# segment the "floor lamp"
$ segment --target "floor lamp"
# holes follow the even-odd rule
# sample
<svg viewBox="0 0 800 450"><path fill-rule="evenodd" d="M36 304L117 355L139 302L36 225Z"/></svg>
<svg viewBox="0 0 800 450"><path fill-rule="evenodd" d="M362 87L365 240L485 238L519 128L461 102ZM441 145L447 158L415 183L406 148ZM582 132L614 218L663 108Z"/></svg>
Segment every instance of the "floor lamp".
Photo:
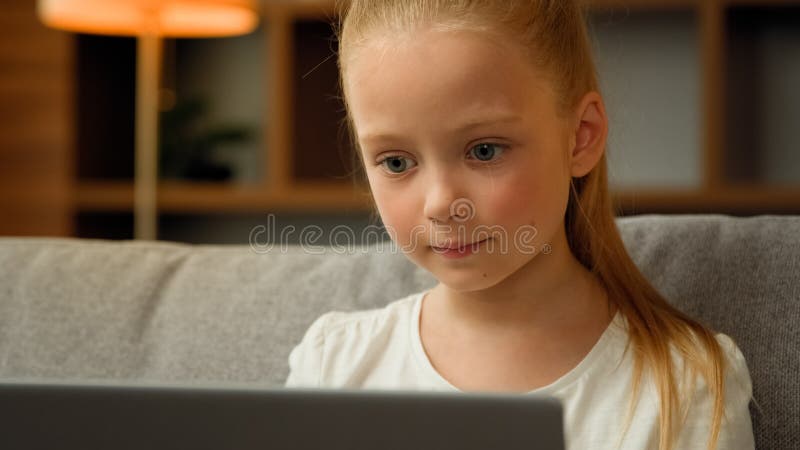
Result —
<svg viewBox="0 0 800 450"><path fill-rule="evenodd" d="M158 95L162 53L162 41L164 37L187 38L232 36L252 32L258 24L258 13L256 0L38 0L37 12L44 25L72 32L137 37L137 60L135 146L134 215L135 219L134 235L136 239L153 240L157 238L158 120Z"/></svg>

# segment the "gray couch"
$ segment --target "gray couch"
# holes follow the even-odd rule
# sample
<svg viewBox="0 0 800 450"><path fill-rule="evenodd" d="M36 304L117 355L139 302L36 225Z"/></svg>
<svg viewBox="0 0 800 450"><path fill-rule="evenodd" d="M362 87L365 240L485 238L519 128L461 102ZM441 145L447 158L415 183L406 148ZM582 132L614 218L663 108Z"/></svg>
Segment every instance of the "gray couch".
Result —
<svg viewBox="0 0 800 450"><path fill-rule="evenodd" d="M433 286L435 279L409 262L403 255L363 248L342 254L331 251L311 253L300 247L264 249L247 246L190 245L161 242L129 242L47 238L0 238L0 378L53 379L139 380L186 383L225 382L280 386L287 375L287 356L311 322L325 311L375 308L413 292ZM800 450L800 216L739 218L713 215L641 216L617 220L630 254L656 287L679 307L736 340L748 361L759 407L751 406L758 449Z"/></svg>

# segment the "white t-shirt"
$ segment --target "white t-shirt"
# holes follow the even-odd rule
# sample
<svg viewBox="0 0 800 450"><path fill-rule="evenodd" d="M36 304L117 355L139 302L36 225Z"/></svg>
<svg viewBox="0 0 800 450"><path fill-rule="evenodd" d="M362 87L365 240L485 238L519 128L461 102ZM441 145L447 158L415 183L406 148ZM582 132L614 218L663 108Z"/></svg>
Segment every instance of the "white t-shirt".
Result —
<svg viewBox="0 0 800 450"><path fill-rule="evenodd" d="M396 301L383 308L354 312L330 312L318 318L309 328L299 345L294 348L289 357L290 372L285 387L459 391L435 370L425 352L419 335L419 319L424 291ZM624 316L618 313L591 350L577 366L551 384L529 392L557 397L563 403L565 440L569 450L642 449L658 449L658 396L654 384L645 376L642 380L640 396L627 432L623 434L633 382L633 359L631 351L624 352L627 341ZM728 361L725 398L725 415L722 423L718 450L754 449L754 440L748 406L752 391L750 376L743 355L727 335L716 334ZM674 448L682 450L706 450L712 416L713 399L707 392L703 378L699 375L694 397L690 405L686 422L679 435ZM678 370L682 367L680 360L676 360Z"/></svg>

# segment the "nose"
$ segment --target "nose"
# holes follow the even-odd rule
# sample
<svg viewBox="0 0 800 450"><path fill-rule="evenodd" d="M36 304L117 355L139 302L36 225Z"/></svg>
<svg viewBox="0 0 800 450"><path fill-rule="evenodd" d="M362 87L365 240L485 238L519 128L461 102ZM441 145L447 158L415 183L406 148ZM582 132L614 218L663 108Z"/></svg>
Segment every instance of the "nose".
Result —
<svg viewBox="0 0 800 450"><path fill-rule="evenodd" d="M466 212L457 204L466 198L466 194L461 187L461 183L458 179L457 174L439 172L432 175L428 188L426 190L424 213L429 220L440 223L447 223L453 220L463 221ZM467 215L472 216L471 211Z"/></svg>

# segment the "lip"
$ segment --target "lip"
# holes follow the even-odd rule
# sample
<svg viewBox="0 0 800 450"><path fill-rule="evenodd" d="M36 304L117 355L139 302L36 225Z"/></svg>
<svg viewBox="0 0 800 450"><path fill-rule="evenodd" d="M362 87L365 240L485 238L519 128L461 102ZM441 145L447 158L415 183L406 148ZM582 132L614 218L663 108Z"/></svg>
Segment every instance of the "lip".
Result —
<svg viewBox="0 0 800 450"><path fill-rule="evenodd" d="M468 256L474 253L482 243L486 242L488 238L483 240L471 243L456 247L442 247L430 246L434 251L447 258L460 258Z"/></svg>

